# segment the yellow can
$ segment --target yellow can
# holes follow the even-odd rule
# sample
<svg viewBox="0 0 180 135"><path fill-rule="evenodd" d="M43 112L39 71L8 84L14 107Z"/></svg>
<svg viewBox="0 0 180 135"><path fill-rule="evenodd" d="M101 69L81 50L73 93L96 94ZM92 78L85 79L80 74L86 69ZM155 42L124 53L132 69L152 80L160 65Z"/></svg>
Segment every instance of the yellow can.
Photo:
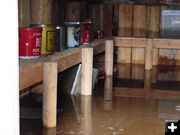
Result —
<svg viewBox="0 0 180 135"><path fill-rule="evenodd" d="M33 27L38 27L42 28L42 38L41 51L41 55L48 55L53 53L54 51L55 46L56 34L56 30L55 26L41 25L37 25Z"/></svg>

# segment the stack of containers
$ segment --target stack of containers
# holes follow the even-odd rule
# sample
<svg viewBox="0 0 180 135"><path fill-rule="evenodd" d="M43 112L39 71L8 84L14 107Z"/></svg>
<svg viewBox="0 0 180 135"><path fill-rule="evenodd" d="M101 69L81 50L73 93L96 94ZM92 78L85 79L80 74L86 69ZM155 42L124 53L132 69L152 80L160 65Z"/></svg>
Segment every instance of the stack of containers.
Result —
<svg viewBox="0 0 180 135"><path fill-rule="evenodd" d="M55 26L52 25L52 8L53 2L49 2L49 0L31 0L30 7L30 21L31 27L22 27L19 28L19 54L20 58L30 59L39 57L41 55L48 55L53 53L54 51L55 40L56 30Z"/></svg>

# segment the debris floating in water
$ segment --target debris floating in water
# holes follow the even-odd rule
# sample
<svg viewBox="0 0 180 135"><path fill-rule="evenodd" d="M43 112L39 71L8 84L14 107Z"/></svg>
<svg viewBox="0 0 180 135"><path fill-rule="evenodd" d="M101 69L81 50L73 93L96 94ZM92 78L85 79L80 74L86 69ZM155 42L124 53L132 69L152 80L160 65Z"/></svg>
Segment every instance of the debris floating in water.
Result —
<svg viewBox="0 0 180 135"><path fill-rule="evenodd" d="M114 130L114 127L108 127L109 130Z"/></svg>

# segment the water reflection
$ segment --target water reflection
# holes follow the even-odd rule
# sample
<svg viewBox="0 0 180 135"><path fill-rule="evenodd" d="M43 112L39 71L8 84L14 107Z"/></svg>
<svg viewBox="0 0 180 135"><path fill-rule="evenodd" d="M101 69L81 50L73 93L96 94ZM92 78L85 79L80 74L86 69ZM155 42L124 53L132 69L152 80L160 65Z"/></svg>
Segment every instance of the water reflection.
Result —
<svg viewBox="0 0 180 135"><path fill-rule="evenodd" d="M144 84L145 96L146 98L150 97L152 90L151 86L152 78L152 70L145 70L145 77Z"/></svg>
<svg viewBox="0 0 180 135"><path fill-rule="evenodd" d="M47 130L47 128L43 130L43 135L56 135L56 128L48 128Z"/></svg>
<svg viewBox="0 0 180 135"><path fill-rule="evenodd" d="M93 96L77 96L63 95L63 98L57 98L61 104L59 109L61 110L59 115L56 129L44 129L42 124L42 120L37 119L35 120L25 119L21 119L21 135L65 135L69 134L80 135L114 135L142 135L146 132L146 135L159 135L164 134L164 121L168 119L180 119L180 113L175 110L175 106L180 105L180 88L177 81L172 86L172 82L168 83L163 80L158 80L158 74L166 73L166 70L160 71L158 67L155 67L151 70L144 70L144 67L140 70L140 67L136 67L136 69L130 69L134 67L126 66L118 67L124 71L119 72L117 77L119 81L116 81L116 78L106 78L103 85L99 83L98 90L94 92ZM159 82L167 83L172 89L163 90ZM178 74L179 72L178 67L170 71ZM138 80L144 76L142 80L134 81L132 75ZM178 75L174 74L176 79L174 80L178 80ZM174 86L179 87L179 89L174 90ZM120 85L117 83L123 83L126 82L126 84ZM141 75L134 75L138 74L139 70ZM128 73L124 73L127 69ZM23 107L27 107L24 103ZM119 82L114 84L114 81ZM126 79L122 80L124 76ZM141 87L135 87L133 86L140 86ZM123 72L123 75L119 74ZM131 73L133 70L133 74ZM118 87L123 86L125 87Z"/></svg>
<svg viewBox="0 0 180 135"><path fill-rule="evenodd" d="M108 77L105 79L104 88L104 100L107 101L111 101L113 97L113 78L112 77Z"/></svg>
<svg viewBox="0 0 180 135"><path fill-rule="evenodd" d="M85 135L90 135L92 132L92 97L90 96L81 96L81 126L82 134Z"/></svg>
<svg viewBox="0 0 180 135"><path fill-rule="evenodd" d="M113 78L112 77L108 77L105 79L104 86L104 110L107 111L111 111L112 110L112 106L113 92Z"/></svg>
<svg viewBox="0 0 180 135"><path fill-rule="evenodd" d="M143 80L144 78L144 65L131 65L131 70L132 74L131 72L132 76L131 74L131 79L139 80Z"/></svg>
<svg viewBox="0 0 180 135"><path fill-rule="evenodd" d="M114 90L114 95L116 96L120 96L143 97L150 98L148 97L155 98L180 98L180 83L179 79L180 73L179 67L173 67L161 66L155 67L154 66L152 70L144 70L144 66L142 65L131 65L131 76L129 80L125 77L127 79L119 78L124 76L124 74L125 73L119 72L118 70L118 75L116 79L115 77ZM118 69L121 70L122 68L129 67L129 63L127 66L123 64L120 64ZM122 73L123 75L119 74Z"/></svg>
<svg viewBox="0 0 180 135"><path fill-rule="evenodd" d="M129 79L131 78L131 64L118 64L118 78Z"/></svg>

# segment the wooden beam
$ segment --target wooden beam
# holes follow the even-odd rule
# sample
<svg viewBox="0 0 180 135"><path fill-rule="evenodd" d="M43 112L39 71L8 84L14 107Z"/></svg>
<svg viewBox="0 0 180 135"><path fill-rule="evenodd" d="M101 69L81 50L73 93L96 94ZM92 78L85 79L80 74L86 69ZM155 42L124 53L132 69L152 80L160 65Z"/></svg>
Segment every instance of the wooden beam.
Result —
<svg viewBox="0 0 180 135"><path fill-rule="evenodd" d="M142 48L146 46L147 45L147 41L150 40L152 40L153 44L153 48L157 48L172 49L180 49L180 40L176 39L154 39L144 38L124 37L116 37L114 38L115 42L115 46L118 47L133 47Z"/></svg>
<svg viewBox="0 0 180 135"><path fill-rule="evenodd" d="M137 38L123 37L115 37L115 46L118 47L133 47L144 48L146 45L146 38Z"/></svg>
<svg viewBox="0 0 180 135"><path fill-rule="evenodd" d="M174 39L153 39L153 47L156 48L173 49L180 49L180 40Z"/></svg>

